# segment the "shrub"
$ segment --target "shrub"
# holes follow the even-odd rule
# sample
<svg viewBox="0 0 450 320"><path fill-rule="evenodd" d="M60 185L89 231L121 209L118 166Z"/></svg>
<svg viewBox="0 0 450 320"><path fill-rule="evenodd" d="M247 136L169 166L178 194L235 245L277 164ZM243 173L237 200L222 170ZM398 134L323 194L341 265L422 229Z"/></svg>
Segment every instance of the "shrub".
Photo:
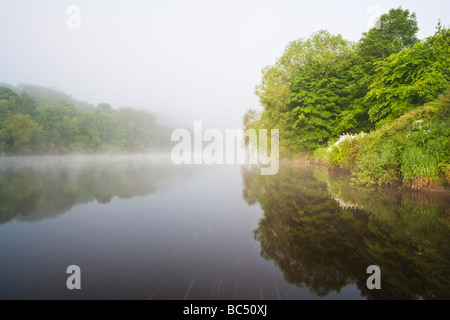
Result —
<svg viewBox="0 0 450 320"><path fill-rule="evenodd" d="M328 150L329 152L329 157L331 164L344 168L352 168L360 146L359 140L365 136L365 133L360 133L359 135L347 134L341 135L338 141L331 145Z"/></svg>
<svg viewBox="0 0 450 320"><path fill-rule="evenodd" d="M357 159L355 160L356 172L354 181L361 184L390 184L399 179L398 169L399 165L398 148L392 141L387 141L385 144L379 145L374 149L369 150L366 148L362 149Z"/></svg>

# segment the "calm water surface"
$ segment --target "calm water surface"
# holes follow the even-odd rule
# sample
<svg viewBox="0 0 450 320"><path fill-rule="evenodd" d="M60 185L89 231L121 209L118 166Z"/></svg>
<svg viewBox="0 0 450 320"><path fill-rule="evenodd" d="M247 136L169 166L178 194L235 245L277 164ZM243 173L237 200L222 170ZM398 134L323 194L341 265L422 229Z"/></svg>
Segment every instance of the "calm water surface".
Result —
<svg viewBox="0 0 450 320"><path fill-rule="evenodd" d="M260 176L258 168L235 166L173 166L165 155L155 156L133 156L0 158L0 299L117 299L429 299L450 299L450 195L446 192L406 192L353 187L345 174L331 172L324 168L303 167L289 162L283 162L276 176ZM367 267L374 264L381 266L382 290L366 289ZM69 291L66 286L68 265L78 265L81 269L81 290Z"/></svg>

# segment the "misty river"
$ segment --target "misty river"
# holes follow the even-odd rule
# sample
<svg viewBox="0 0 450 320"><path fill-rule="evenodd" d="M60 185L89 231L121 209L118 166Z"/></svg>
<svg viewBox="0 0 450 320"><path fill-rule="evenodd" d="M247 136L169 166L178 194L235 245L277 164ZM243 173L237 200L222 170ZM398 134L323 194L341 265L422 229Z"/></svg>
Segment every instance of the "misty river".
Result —
<svg viewBox="0 0 450 320"><path fill-rule="evenodd" d="M404 192L382 188L363 188L353 186L347 174L321 167L307 166L287 161L281 162L278 174L273 176L261 176L257 167L233 165L208 166L194 165L174 166L167 155L124 156L60 156L0 158L0 299L351 299L450 299L450 194L446 192ZM68 290L66 268L75 264L81 269L81 290ZM369 265L378 265L381 269L381 290L369 290L366 285Z"/></svg>

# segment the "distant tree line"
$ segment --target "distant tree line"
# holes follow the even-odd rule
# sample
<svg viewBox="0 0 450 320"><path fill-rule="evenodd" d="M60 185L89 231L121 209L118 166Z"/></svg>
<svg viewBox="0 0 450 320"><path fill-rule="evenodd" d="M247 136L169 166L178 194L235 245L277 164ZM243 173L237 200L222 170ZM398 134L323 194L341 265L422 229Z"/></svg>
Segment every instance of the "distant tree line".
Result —
<svg viewBox="0 0 450 320"><path fill-rule="evenodd" d="M129 108L122 108L116 111L108 103L101 103L96 107L87 103L76 101L66 94L53 89L22 85L15 88L0 85L0 154L60 153L66 153L79 152L83 153L102 152L121 152L148 151L166 147L170 139L170 129L159 124L154 114Z"/></svg>

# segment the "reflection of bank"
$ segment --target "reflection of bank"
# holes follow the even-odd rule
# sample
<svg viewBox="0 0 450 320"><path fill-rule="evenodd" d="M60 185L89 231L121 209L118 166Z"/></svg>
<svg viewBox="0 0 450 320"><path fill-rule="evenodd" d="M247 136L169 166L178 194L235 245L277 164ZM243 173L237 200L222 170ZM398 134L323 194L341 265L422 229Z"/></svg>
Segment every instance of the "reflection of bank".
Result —
<svg viewBox="0 0 450 320"><path fill-rule="evenodd" d="M177 176L188 175L199 168L176 167L171 164L169 155L158 155L122 156L61 156L0 158L0 223L5 223L15 218L27 221L33 221L56 216L64 213L76 205L93 201L100 203L108 203L115 197L126 199L151 194L157 191L158 184L167 179Z"/></svg>
<svg viewBox="0 0 450 320"><path fill-rule="evenodd" d="M249 204L259 203L264 213L254 233L254 238L261 243L261 255L268 260L273 260L283 272L286 280L296 285L309 288L313 293L324 296L350 285L356 286L363 296L370 298L431 299L450 299L450 225L448 217L448 194L428 198L426 202L417 201L417 194L396 192L390 190L357 188L350 185L346 177L328 173L326 169L300 168L282 164L278 175L265 177L258 175L247 168L242 171L244 185L243 196ZM372 264L380 265L383 274L381 290L368 290L366 286L366 268Z"/></svg>

